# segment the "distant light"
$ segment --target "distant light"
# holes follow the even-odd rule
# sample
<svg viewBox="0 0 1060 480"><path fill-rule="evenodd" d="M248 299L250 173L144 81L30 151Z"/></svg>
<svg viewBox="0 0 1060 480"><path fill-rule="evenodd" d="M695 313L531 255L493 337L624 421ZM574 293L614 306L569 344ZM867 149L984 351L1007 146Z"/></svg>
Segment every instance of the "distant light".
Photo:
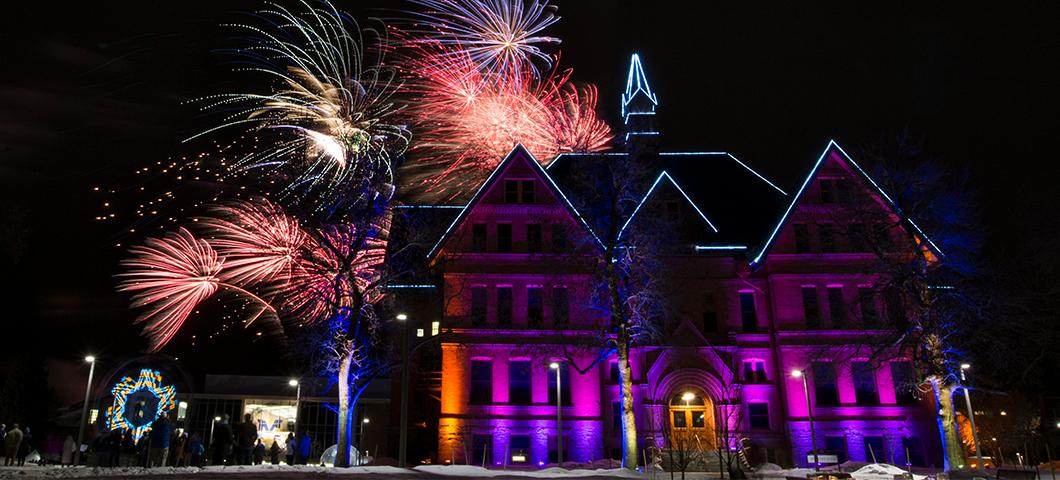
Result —
<svg viewBox="0 0 1060 480"><path fill-rule="evenodd" d="M1003 410L1000 413L1001 416L1006 416L1007 414L1007 412Z"/></svg>
<svg viewBox="0 0 1060 480"><path fill-rule="evenodd" d="M402 313L396 316L396 319L400 321L404 321L408 318L406 314Z"/></svg>
<svg viewBox="0 0 1060 480"><path fill-rule="evenodd" d="M89 355L84 358L85 362L91 363L95 362L96 358L95 356Z"/></svg>
<svg viewBox="0 0 1060 480"><path fill-rule="evenodd" d="M178 404L180 408L187 408L188 404L186 401L182 401Z"/></svg>
<svg viewBox="0 0 1060 480"><path fill-rule="evenodd" d="M288 385L293 387L299 385L299 381L296 379L291 379L288 381Z"/></svg>
<svg viewBox="0 0 1060 480"><path fill-rule="evenodd" d="M370 418L366 417L364 419L363 417L362 423L366 424L370 423Z"/></svg>
<svg viewBox="0 0 1060 480"><path fill-rule="evenodd" d="M559 367L559 363L557 362L551 362L549 366L552 369L558 369Z"/></svg>
<svg viewBox="0 0 1060 480"><path fill-rule="evenodd" d="M214 421L220 421L221 419L221 417L219 416L215 416L214 419Z"/></svg>
<svg viewBox="0 0 1060 480"><path fill-rule="evenodd" d="M966 363L964 363L960 365L960 367L963 371L964 370L970 369L970 364Z"/></svg>
<svg viewBox="0 0 1060 480"><path fill-rule="evenodd" d="M696 398L696 396L693 392L689 391L683 394L681 398L685 401L690 401Z"/></svg>
<svg viewBox="0 0 1060 480"><path fill-rule="evenodd" d="M425 333L424 329L420 328L419 327L416 331L416 337L424 337Z"/></svg>
<svg viewBox="0 0 1060 480"><path fill-rule="evenodd" d="M438 321L433 321L431 325L431 335L434 336L438 335L440 332L440 322Z"/></svg>
<svg viewBox="0 0 1060 480"><path fill-rule="evenodd" d="M792 370L791 375L794 377L799 378L797 377L802 377L803 373L801 370L795 369L796 370Z"/></svg>

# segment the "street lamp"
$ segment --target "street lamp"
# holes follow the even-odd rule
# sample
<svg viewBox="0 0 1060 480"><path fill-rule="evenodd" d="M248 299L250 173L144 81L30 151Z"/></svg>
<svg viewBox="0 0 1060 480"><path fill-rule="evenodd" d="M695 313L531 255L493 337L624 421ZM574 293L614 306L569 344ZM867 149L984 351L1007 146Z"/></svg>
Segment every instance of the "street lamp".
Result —
<svg viewBox="0 0 1060 480"><path fill-rule="evenodd" d="M406 467L407 435L407 420L409 377L408 324L408 315L401 313L396 316L397 320L402 322L402 378L400 412L399 452L398 467L402 468Z"/></svg>
<svg viewBox="0 0 1060 480"><path fill-rule="evenodd" d="M96 357L89 355L84 358L85 362L90 363L90 370L86 386L85 395L80 424L76 449L74 455L74 465L79 465L81 448L83 441L84 430L88 412L88 405L90 397Z"/></svg>
<svg viewBox="0 0 1060 480"><path fill-rule="evenodd" d="M974 441L975 445L977 460L977 466L980 471L984 471L983 461L978 434L976 427L974 415L974 411L971 404L970 395L970 391L966 385L967 379L966 381L965 371L970 369L970 364L966 363L960 364L960 371L965 400Z"/></svg>
<svg viewBox="0 0 1060 480"><path fill-rule="evenodd" d="M295 436L295 441L298 442L298 430L300 423L299 419L300 407L300 380L291 378L288 382L288 386L297 388L296 389L295 422L294 434Z"/></svg>
<svg viewBox="0 0 1060 480"><path fill-rule="evenodd" d="M563 455L562 432L562 412L561 408L562 404L561 381L561 375L560 364L557 362L551 362L549 366L552 369L556 371L556 395L557 417L557 465L562 465Z"/></svg>
<svg viewBox="0 0 1060 480"><path fill-rule="evenodd" d="M368 450L364 444L364 438L367 425L370 423L370 419L367 417L362 418L362 424L360 434L360 439L359 446L365 453L366 458Z"/></svg>
<svg viewBox="0 0 1060 480"><path fill-rule="evenodd" d="M221 416L214 416L211 422L210 435L207 444L210 449L214 448L213 444L214 432L216 423L221 420ZM218 455L214 454L210 456L215 460L218 460Z"/></svg>
<svg viewBox="0 0 1060 480"><path fill-rule="evenodd" d="M816 438L813 424L812 409L808 388L808 381L802 370L794 369L791 373L794 378L801 378L804 389L804 394L806 399L808 420L811 437L811 442L813 453L815 471L819 471L819 466L820 464L817 449Z"/></svg>

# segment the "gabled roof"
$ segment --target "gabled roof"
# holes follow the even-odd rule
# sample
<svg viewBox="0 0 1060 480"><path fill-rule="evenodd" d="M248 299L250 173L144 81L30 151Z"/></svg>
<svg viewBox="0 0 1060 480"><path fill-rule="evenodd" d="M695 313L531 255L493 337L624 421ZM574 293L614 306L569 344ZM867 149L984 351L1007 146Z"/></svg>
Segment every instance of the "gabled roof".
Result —
<svg viewBox="0 0 1060 480"><path fill-rule="evenodd" d="M652 180L657 180L664 171L699 211L709 214L709 222L715 229L704 224L704 234L709 234L713 245L736 245L754 248L766 237L776 218L787 203L787 193L766 177L735 156L726 152L662 152L643 164L645 168L642 191L648 191ZM584 185L584 178L608 175L608 163L615 161L624 161L629 157L623 152L602 153L566 153L558 156L546 167L550 175L579 207L589 204L595 192ZM591 208L586 219L597 232L608 231L610 219L591 215L599 209ZM617 220L620 226L629 217L630 211Z"/></svg>
<svg viewBox="0 0 1060 480"><path fill-rule="evenodd" d="M546 184L557 197L562 199L562 203L596 241L597 245L601 245L599 239L588 224L546 171L529 151L522 144L517 144L505 158L491 173L467 203L461 208L460 212L428 253L426 258L431 262L455 230L464 220L473 208L497 180L499 173L504 171L518 158L523 158L531 167L544 180Z"/></svg>
<svg viewBox="0 0 1060 480"><path fill-rule="evenodd" d="M620 241L624 233L627 228L633 221L643 206L649 201L653 194L659 190L660 185L664 180L668 182L681 194L686 201L713 232L718 233L717 228L673 178L664 170L657 177L620 229L618 235Z"/></svg>
<svg viewBox="0 0 1060 480"><path fill-rule="evenodd" d="M807 187L816 177L821 166L833 151L838 155L849 165L865 180L874 187L881 198L891 210L910 226L922 238L927 242L933 252L941 256L942 252L911 219L905 218L891 197L840 147L833 138L824 149L806 177L795 195L755 257L751 262L752 266L756 266L760 264L771 248L780 232L789 220L795 207L801 199Z"/></svg>

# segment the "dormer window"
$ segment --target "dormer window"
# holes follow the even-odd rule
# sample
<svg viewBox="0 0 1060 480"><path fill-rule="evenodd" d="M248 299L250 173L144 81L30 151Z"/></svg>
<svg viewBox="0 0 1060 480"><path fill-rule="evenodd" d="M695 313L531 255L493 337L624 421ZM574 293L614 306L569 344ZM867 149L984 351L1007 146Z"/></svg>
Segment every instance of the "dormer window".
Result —
<svg viewBox="0 0 1060 480"><path fill-rule="evenodd" d="M504 185L504 202L510 204L531 204L535 202L535 182L532 180L505 180Z"/></svg>
<svg viewBox="0 0 1060 480"><path fill-rule="evenodd" d="M835 202L835 180L822 180L819 182L820 194L820 199L821 203L830 204Z"/></svg>

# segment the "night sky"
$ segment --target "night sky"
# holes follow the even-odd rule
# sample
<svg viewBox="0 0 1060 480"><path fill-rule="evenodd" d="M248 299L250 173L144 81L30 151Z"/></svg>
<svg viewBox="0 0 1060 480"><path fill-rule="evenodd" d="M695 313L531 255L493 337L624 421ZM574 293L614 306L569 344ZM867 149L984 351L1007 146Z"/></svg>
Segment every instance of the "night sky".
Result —
<svg viewBox="0 0 1060 480"><path fill-rule="evenodd" d="M728 150L791 191L831 137L853 152L876 145L903 128L925 138L928 152L942 162L969 170L987 230L986 257L998 263L1012 253L1005 240L1035 235L1033 218L1056 214L1055 139L1057 108L1056 59L1060 58L1060 39L1055 26L1060 10L1055 2L996 2L986 7L967 2L787 2L749 7L746 2L671 2L559 0L560 22L546 33L563 38L561 64L575 69L575 80L597 84L604 115L614 123L630 54L639 52L660 102L659 114L666 150ZM182 102L198 96L240 88L215 50L232 43L219 25L259 6L260 2L239 1L20 3L0 15L0 222L0 260L4 280L1 366L21 351L46 351L55 388L75 385L76 360L89 351L110 359L144 347L123 297L114 293L116 266L125 249L113 246L143 239L120 234L124 222L96 223L104 199L93 186L133 186L132 169L192 152L179 141L204 127L204 120ZM268 345L252 346L232 335L232 346L203 346L201 358L217 362L212 371L235 370L230 358L252 354L267 371L277 360ZM406 6L397 2L340 0L335 3L359 17L396 15L391 9Z"/></svg>

